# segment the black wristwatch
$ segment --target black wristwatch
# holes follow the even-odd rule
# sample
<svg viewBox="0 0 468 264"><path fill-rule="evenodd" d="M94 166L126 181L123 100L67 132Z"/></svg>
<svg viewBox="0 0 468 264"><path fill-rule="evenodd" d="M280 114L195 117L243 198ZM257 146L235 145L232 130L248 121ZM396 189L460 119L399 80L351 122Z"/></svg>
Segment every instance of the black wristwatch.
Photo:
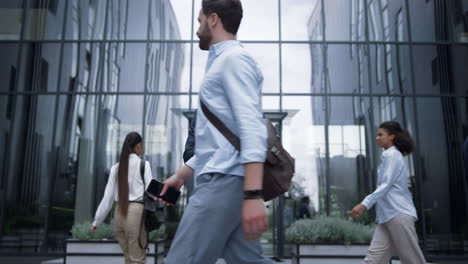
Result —
<svg viewBox="0 0 468 264"><path fill-rule="evenodd" d="M264 198L263 194L263 190L248 190L244 191L244 200L253 199L262 199Z"/></svg>

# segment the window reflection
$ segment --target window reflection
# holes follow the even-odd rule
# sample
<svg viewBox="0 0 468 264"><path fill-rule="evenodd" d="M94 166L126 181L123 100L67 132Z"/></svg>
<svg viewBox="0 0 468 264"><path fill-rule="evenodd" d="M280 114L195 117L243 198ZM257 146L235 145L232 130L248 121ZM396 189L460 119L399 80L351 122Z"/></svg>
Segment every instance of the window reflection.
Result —
<svg viewBox="0 0 468 264"><path fill-rule="evenodd" d="M312 92L319 93L323 93L327 92L332 93L346 93L350 94L365 93L369 93L369 85L368 50L366 45L357 45L354 56L350 56L350 46L346 45L337 45L333 44L327 45L317 45L311 44L312 68Z"/></svg>
<svg viewBox="0 0 468 264"><path fill-rule="evenodd" d="M308 97L283 97L283 110L288 112L288 115L283 122L283 131L282 140L285 147L296 160L296 174L293 181L296 182L295 189L291 190L294 199L299 199L303 196L307 195L311 198L311 203L317 211L323 210L319 203L319 178L324 168L321 163L321 158L325 157L325 141L324 128L323 124L318 123L312 119L315 110L313 106L312 98ZM301 137L297 137L297 131L301 131Z"/></svg>
<svg viewBox="0 0 468 264"><path fill-rule="evenodd" d="M279 32L278 28L279 24L278 19L278 0L256 0L254 1L242 1L243 11L243 16L241 24L239 28L238 35L238 40L279 40ZM195 34L199 24L197 20L201 7L201 0L194 0L194 32L193 39L198 40L197 36Z"/></svg>
<svg viewBox="0 0 468 264"><path fill-rule="evenodd" d="M317 18L312 19L312 17L315 17L320 14L319 6L320 4L320 0L280 0L282 21L281 25L282 39L285 40L308 40L310 30L312 30L317 33L321 24L316 23L310 21L317 21ZM320 40L319 34L315 34L312 39L315 40Z"/></svg>
<svg viewBox="0 0 468 264"><path fill-rule="evenodd" d="M320 58L318 57L317 50L318 49L317 45L306 45L308 44L296 45L284 44L282 47L282 56L283 60L281 65L282 69L282 87L283 93L308 93L312 92L311 82L310 77L320 78L318 71L319 71L318 67ZM312 63L315 68L311 69L311 63ZM313 50L313 55L311 54L311 50Z"/></svg>
<svg viewBox="0 0 468 264"><path fill-rule="evenodd" d="M426 232L430 250L436 252L464 252L459 243L446 243L450 240L460 241L464 232L463 227L467 221L466 216L466 200L458 198L466 194L467 189L463 177L463 137L462 126L466 125L466 121L458 117L466 116L466 106L463 101L452 98L421 98L417 100L419 134L418 135L418 144L421 154L422 192L421 196L424 212ZM430 124L431 129L422 129ZM451 238L451 234L459 234ZM445 218L437 217L444 214ZM447 124L448 120L454 121ZM436 137L440 140L432 140ZM438 155L432 155L435 151ZM447 175L441 178L440 175Z"/></svg>
<svg viewBox="0 0 468 264"><path fill-rule="evenodd" d="M263 110L274 116L281 109L287 115L282 124L275 122L286 148L296 159L296 174L292 188L283 201L269 203L273 227L264 237L266 252L273 254L272 246L279 241L275 232L296 220L299 200L308 195L312 201L310 207L318 213L344 217L347 210L375 188L375 172L380 162L380 150L374 145L375 129L382 121L397 120L407 128L417 141L417 152L406 158L410 172L409 186L418 210L417 230L428 254L463 254L466 237L466 179L462 147L467 135L467 91L466 6L461 1L361 0L264 0L260 1L243 1L245 12L238 38L250 42L243 44L258 62L264 73L264 93L282 93L320 94L320 96L263 96ZM163 180L182 164L182 154L188 127L187 117L198 107L198 91L204 76L207 52L199 51L196 34L201 0L83 1L19 1L5 0L0 3L0 40L17 40L0 43L0 190L0 251L15 252L61 253L72 224L90 219L103 193L110 167L117 161L123 138L130 131L142 132L146 143L146 157L151 163L155 177ZM170 224L177 224L191 190L186 188L179 206L168 211ZM284 208L282 227L276 225L273 208ZM182 97L175 94L191 91L196 92ZM369 214L362 222L371 223L373 219ZM455 41L455 46L444 42L430 43L436 41ZM190 41L193 36L194 43L181 44L180 40Z"/></svg>

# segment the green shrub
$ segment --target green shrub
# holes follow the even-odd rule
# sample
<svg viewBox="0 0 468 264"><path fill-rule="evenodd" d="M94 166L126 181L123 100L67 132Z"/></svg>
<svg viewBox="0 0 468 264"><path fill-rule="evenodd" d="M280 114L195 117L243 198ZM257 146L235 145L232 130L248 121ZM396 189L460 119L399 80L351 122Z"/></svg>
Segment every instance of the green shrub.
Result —
<svg viewBox="0 0 468 264"><path fill-rule="evenodd" d="M72 237L75 239L83 240L100 239L113 239L114 237L113 228L111 224L105 224L99 225L95 231L96 232L91 232L90 227L91 229L91 223L89 222L86 222L82 223L73 225L71 232L72 232Z"/></svg>
<svg viewBox="0 0 468 264"><path fill-rule="evenodd" d="M164 224L157 230L155 230L149 233L149 240L152 241L157 241L159 239L165 239L166 237L166 227Z"/></svg>
<svg viewBox="0 0 468 264"><path fill-rule="evenodd" d="M98 226L95 232L91 232L90 227L91 229L91 222L86 222L82 223L73 225L71 230L72 234L72 238L81 240L104 239L113 239L114 237L113 227L112 224L102 224ZM155 230L149 233L149 237L150 241L155 241L159 239L165 239L166 235L165 233L166 231L165 225L163 225L157 230Z"/></svg>
<svg viewBox="0 0 468 264"><path fill-rule="evenodd" d="M363 243L367 243L371 241L374 231L374 227L352 222L344 219L324 216L318 216L317 218L313 219L298 220L289 227L286 231L286 238L288 242L296 244L306 244L329 243L340 244Z"/></svg>

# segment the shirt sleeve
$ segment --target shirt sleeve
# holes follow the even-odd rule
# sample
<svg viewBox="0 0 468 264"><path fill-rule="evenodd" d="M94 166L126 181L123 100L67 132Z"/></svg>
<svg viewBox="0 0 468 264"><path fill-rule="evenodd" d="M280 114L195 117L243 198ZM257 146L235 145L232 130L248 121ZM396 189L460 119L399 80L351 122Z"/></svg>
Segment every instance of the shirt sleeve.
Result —
<svg viewBox="0 0 468 264"><path fill-rule="evenodd" d="M386 195L401 173L404 168L403 161L399 157L394 154L390 155L384 157L383 162L383 166L381 182L377 188L373 193L369 195L363 200L362 204L368 209L375 205L375 203Z"/></svg>
<svg viewBox="0 0 468 264"><path fill-rule="evenodd" d="M145 161L145 170L144 174L145 180L145 185L146 185L144 189L147 190L148 187L152 179L153 179L152 174L150 163L149 161Z"/></svg>
<svg viewBox="0 0 468 264"><path fill-rule="evenodd" d="M108 181L105 190L104 195L97 209L94 220L92 226L96 226L100 225L104 221L112 207L114 200L116 181L117 166L113 166L111 169L108 179Z"/></svg>
<svg viewBox="0 0 468 264"><path fill-rule="evenodd" d="M261 100L261 87L263 79L262 75L255 62L249 55L241 53L234 53L226 58L225 69L223 75L223 85L225 88L226 95L232 109L235 121L239 129L239 137L241 145L240 155L242 164L254 162L264 162L266 158L267 142L267 129L263 118Z"/></svg>
<svg viewBox="0 0 468 264"><path fill-rule="evenodd" d="M186 165L192 169L195 170L197 166L197 155L195 154L196 155L192 156L193 157L189 159L185 164Z"/></svg>

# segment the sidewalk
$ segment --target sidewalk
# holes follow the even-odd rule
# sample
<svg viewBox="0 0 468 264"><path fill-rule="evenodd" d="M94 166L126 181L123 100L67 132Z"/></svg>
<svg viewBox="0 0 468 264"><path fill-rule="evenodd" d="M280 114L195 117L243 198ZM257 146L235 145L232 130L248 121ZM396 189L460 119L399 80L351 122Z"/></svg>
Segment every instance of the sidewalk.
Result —
<svg viewBox="0 0 468 264"><path fill-rule="evenodd" d="M45 260L48 257L43 257L9 256L0 256L0 263L3 264L62 264L64 259L60 258L53 259ZM443 261L437 261L437 263L444 264L467 264L466 260L447 260ZM280 262L274 262L280 264L291 264L291 259L285 259ZM226 264L221 258L216 264ZM354 261L357 259L350 259L349 263L355 263ZM393 261L392 264L399 264L399 261ZM361 263L363 262L358 260L356 263ZM331 262L327 262L327 264L334 264ZM343 263L343 259L341 259L340 263ZM318 261L317 264L321 264Z"/></svg>
<svg viewBox="0 0 468 264"><path fill-rule="evenodd" d="M276 262L274 263L283 264L291 264L291 260L289 259L284 259L286 260L282 260L282 262ZM223 259L219 259L221 260L218 260L216 264L226 264L226 263Z"/></svg>

